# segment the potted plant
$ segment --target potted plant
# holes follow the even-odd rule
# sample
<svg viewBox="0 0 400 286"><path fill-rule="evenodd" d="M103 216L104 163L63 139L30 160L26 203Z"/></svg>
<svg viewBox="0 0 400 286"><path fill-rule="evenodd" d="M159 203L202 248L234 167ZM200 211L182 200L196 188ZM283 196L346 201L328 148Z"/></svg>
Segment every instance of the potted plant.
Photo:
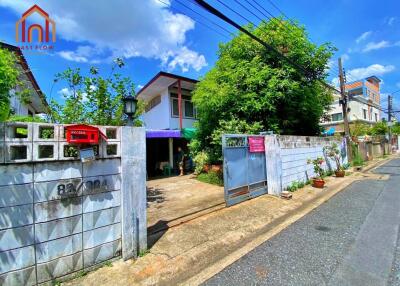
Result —
<svg viewBox="0 0 400 286"><path fill-rule="evenodd" d="M336 165L335 176L338 177L344 177L345 175L345 170L340 161L341 160L340 151L336 142L331 144L333 145L324 147L325 154L330 158L335 161Z"/></svg>
<svg viewBox="0 0 400 286"><path fill-rule="evenodd" d="M324 159L321 157L319 157L315 159L310 159L306 162L309 164L312 164L316 175L316 177L312 178L313 183L312 186L318 188L323 188L325 184L325 182L323 179L324 171L322 167L323 162L324 164Z"/></svg>

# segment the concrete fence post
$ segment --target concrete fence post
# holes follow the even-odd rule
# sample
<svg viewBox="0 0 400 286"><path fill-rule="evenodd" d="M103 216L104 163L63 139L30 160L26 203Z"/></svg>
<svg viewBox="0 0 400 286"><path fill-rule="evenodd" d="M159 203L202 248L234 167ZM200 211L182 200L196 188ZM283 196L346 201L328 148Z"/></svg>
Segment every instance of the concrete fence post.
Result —
<svg viewBox="0 0 400 286"><path fill-rule="evenodd" d="M122 196L122 256L124 260L136 257L140 251L146 250L147 246L147 232L146 209L146 141L144 128L126 127L122 127L121 146Z"/></svg>
<svg viewBox="0 0 400 286"><path fill-rule="evenodd" d="M268 193L275 195L280 195L282 188L282 168L281 149L278 141L276 135L270 136L265 136L265 149L266 167L267 175Z"/></svg>

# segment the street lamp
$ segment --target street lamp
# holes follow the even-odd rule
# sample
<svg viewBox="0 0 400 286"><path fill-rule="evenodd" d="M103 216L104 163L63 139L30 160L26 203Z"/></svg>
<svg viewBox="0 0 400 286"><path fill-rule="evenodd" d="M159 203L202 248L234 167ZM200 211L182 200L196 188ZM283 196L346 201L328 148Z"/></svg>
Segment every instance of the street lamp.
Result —
<svg viewBox="0 0 400 286"><path fill-rule="evenodd" d="M133 126L133 115L135 114L138 100L134 97L131 95L129 95L123 98L123 104L124 112L127 116L128 117L127 126Z"/></svg>

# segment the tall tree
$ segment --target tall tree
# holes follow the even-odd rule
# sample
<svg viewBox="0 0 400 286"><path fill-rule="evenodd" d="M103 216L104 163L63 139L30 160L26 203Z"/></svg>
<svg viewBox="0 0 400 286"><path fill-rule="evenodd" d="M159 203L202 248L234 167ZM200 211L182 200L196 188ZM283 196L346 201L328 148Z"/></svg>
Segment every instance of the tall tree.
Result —
<svg viewBox="0 0 400 286"><path fill-rule="evenodd" d="M100 75L98 69L94 67L90 68L89 76L83 76L80 69L68 69L63 72L56 75L55 81L64 83L68 86L64 94L64 102L60 103L52 99L50 105L52 110L51 115L53 121L60 123L82 123L100 125L123 125L125 121L125 117L123 110L122 98L129 94L135 97L135 87L130 78L122 76L115 72L116 67L121 68L125 65L121 59L116 59L109 76L106 78ZM144 107L141 102L135 116L139 115L144 111ZM139 120L134 123L140 125Z"/></svg>
<svg viewBox="0 0 400 286"><path fill-rule="evenodd" d="M215 162L221 159L221 143L220 134L234 132L254 132L271 130L279 134L317 135L321 131L319 124L320 119L332 101L332 93L320 82L327 77L327 64L335 49L328 43L318 46L309 41L305 29L291 24L280 19L267 22L263 22L257 27L250 26L246 27L257 36L276 48L293 62L306 68L307 74L300 72L286 61L267 51L265 47L241 33L226 44L221 44L218 53L219 58L215 65L197 85L193 95L193 100L198 111L197 137L191 144L194 153L204 149L209 151Z"/></svg>
<svg viewBox="0 0 400 286"><path fill-rule="evenodd" d="M10 108L10 104L11 90L15 89L18 84L20 83L19 78L20 74L16 66L18 59L16 55L9 51L5 49L0 48L0 122L5 120L9 117L11 109Z"/></svg>

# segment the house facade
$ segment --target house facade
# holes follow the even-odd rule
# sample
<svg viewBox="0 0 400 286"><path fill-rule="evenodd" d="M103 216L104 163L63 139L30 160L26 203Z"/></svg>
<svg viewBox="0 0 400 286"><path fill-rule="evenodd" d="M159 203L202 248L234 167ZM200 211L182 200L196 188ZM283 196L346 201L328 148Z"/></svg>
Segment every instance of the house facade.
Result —
<svg viewBox="0 0 400 286"><path fill-rule="evenodd" d="M350 124L359 121L372 125L381 120L380 85L381 80L375 76L372 76L367 78L353 82L347 83L345 87L348 95L348 119ZM342 106L338 103L341 97L339 93L335 91L334 100L328 113L328 117L320 124L330 133L340 133L344 132Z"/></svg>
<svg viewBox="0 0 400 286"><path fill-rule="evenodd" d="M49 107L44 95L41 90L33 74L30 69L26 60L21 51L18 47L0 42L0 48L8 50L12 52L16 55L18 59L17 68L20 73L19 81L22 82L24 86L18 86L14 89L9 92L11 96L10 101L12 113L16 115L29 116L35 116L33 115L48 113ZM31 96L28 102L21 102L15 93L22 91L22 89L27 89L31 92Z"/></svg>
<svg viewBox="0 0 400 286"><path fill-rule="evenodd" d="M193 79L165 72L160 72L147 83L137 94L137 98L144 101L146 105L145 113L142 116L142 120L146 129L147 145L147 168L149 176L157 176L166 169L170 168L176 171L177 165L178 147L187 152L187 145L190 139L190 134L193 133L193 125L196 121L196 109L193 104L191 98L195 85L198 81Z"/></svg>

